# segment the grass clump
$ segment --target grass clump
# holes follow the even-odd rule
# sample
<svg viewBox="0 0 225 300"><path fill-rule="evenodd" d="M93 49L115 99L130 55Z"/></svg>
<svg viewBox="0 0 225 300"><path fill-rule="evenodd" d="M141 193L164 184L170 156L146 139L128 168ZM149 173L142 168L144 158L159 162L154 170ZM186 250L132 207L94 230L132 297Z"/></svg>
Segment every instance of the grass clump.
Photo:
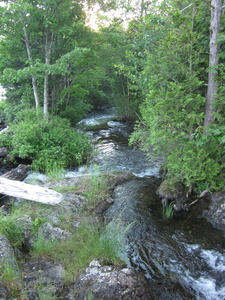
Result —
<svg viewBox="0 0 225 300"><path fill-rule="evenodd" d="M98 259L107 264L117 265L122 263L119 254L120 247L122 247L122 243L116 237L108 234L106 229L99 230L98 224L90 222L87 224L82 224L70 238L62 242L54 241L50 243L40 236L34 245L33 244L32 256L49 257L55 261L60 261L65 267L66 272L65 281L71 281L82 271L87 267L92 260Z"/></svg>
<svg viewBox="0 0 225 300"><path fill-rule="evenodd" d="M163 206L163 218L166 220L172 219L174 215L174 202L170 202L170 203Z"/></svg>
<svg viewBox="0 0 225 300"><path fill-rule="evenodd" d="M23 246L22 245L24 241L24 237L22 227L16 220L10 217L1 217L0 220L0 235L3 235L7 237L7 238L10 242L12 246L19 247L19 248Z"/></svg>
<svg viewBox="0 0 225 300"><path fill-rule="evenodd" d="M23 286L21 274L18 270L14 270L16 269L9 263L4 263L4 265L0 265L0 281L3 285L9 291L13 298L18 299L26 299L24 298L23 298L23 294L22 289L23 291Z"/></svg>
<svg viewBox="0 0 225 300"><path fill-rule="evenodd" d="M90 203L95 205L100 201L106 198L107 196L107 183L105 177L101 175L99 168L97 165L94 165L94 167L89 179L85 182L84 180L84 188L85 192L83 193L84 195Z"/></svg>

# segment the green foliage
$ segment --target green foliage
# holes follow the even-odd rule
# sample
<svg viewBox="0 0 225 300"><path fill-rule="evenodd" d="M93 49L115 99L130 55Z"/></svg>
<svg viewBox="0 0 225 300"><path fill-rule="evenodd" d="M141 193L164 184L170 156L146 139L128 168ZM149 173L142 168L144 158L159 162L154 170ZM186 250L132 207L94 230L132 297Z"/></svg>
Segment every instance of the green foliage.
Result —
<svg viewBox="0 0 225 300"><path fill-rule="evenodd" d="M6 101L4 100L0 100L0 120L5 118L5 110L4 112L6 105Z"/></svg>
<svg viewBox="0 0 225 300"><path fill-rule="evenodd" d="M21 247L24 241L23 229L22 228L21 224L19 224L19 222L13 218L1 217L0 220L0 231L2 235L5 235L12 245L16 247Z"/></svg>
<svg viewBox="0 0 225 300"><path fill-rule="evenodd" d="M163 206L163 218L166 220L172 219L174 215L174 202L170 202L170 203Z"/></svg>
<svg viewBox="0 0 225 300"><path fill-rule="evenodd" d="M38 230L41 226L42 225L46 222L47 222L48 219L46 217L42 218L44 217L36 217L32 222L32 230L33 232L37 232Z"/></svg>
<svg viewBox="0 0 225 300"><path fill-rule="evenodd" d="M59 114L61 118L65 118L69 120L72 126L76 125L86 114L90 109L91 107L91 105L87 103L83 102L79 100L80 101L74 104L75 105L70 105L66 106L64 110L60 111L60 113Z"/></svg>
<svg viewBox="0 0 225 300"><path fill-rule="evenodd" d="M93 171L91 172L90 179L86 180L84 178L83 186L84 184L84 191L85 189L84 195L88 200L90 204L95 205L106 198L107 197L106 188L106 181L105 177L101 175L99 168L97 165L94 165L93 167Z"/></svg>
<svg viewBox="0 0 225 300"><path fill-rule="evenodd" d="M11 126L9 133L3 135L2 139L6 141L10 140L11 157L18 156L22 158L27 158L32 159L32 166L35 170L39 170L45 172L50 172L60 170L68 166L78 165L85 161L90 153L91 147L87 137L82 133L74 130L66 119L62 119L58 117L52 117L48 120L35 110L27 110L18 114L19 122Z"/></svg>
<svg viewBox="0 0 225 300"><path fill-rule="evenodd" d="M22 281L22 277L19 271L14 268L10 263L4 263L4 265L2 266L0 265L1 274L0 275L0 279L3 286L7 288L8 292L12 295L13 299L27 299L24 297L22 290L23 285Z"/></svg>
<svg viewBox="0 0 225 300"><path fill-rule="evenodd" d="M35 241L32 246L32 250L31 253L33 257L42 257L49 256L50 254L53 250L55 245L52 241L48 240L46 240L43 236L39 235Z"/></svg>
<svg viewBox="0 0 225 300"><path fill-rule="evenodd" d="M145 64L142 65L140 77L144 84L142 89L145 99L140 108L142 118L129 142L139 146L146 151L155 153L163 157L168 172L167 176L172 183L183 182L188 186L192 183L205 182L207 186L217 190L223 186L224 155L223 142L224 132L224 99L222 90L215 106L217 110L215 117L216 122L205 133L203 127L205 115L205 83L208 79L205 72L208 62L208 57L204 54L208 48L208 33L203 24L208 24L210 17L208 8L204 2L189 5L188 1L174 1L163 2L158 9L162 12L156 16L148 15L147 20L148 24L152 26L148 34L153 44L145 44L146 54ZM140 30L140 26L135 27Z"/></svg>

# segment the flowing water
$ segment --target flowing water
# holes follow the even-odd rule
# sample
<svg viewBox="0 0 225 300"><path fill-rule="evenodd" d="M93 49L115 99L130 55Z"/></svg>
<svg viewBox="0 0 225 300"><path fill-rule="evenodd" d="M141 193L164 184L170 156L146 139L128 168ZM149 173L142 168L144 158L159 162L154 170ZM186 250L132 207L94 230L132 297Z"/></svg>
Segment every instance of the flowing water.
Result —
<svg viewBox="0 0 225 300"><path fill-rule="evenodd" d="M202 206L199 210L199 204L194 205L190 212L177 214L173 220L163 220L161 201L156 194L156 190L160 183L160 176L159 172L160 160L149 161L143 153L128 146L128 139L131 129L123 123L114 121L111 112L100 112L91 114L81 122L82 126L93 126L94 129L87 131L94 142L96 153L90 165L97 165L100 171L126 170L130 171L135 175L135 179L121 185L114 190L114 204L106 211L105 218L110 221L120 220L125 226L131 224L126 234L127 245L126 246L128 259L131 266L144 272L149 281L165 285L166 281L176 283L172 294L165 294L160 299L188 299L225 300L225 239L221 232L212 228L212 226L201 217ZM91 167L82 167L77 170L68 172L66 177L72 177L89 171ZM104 125L100 125L103 121Z"/></svg>
<svg viewBox="0 0 225 300"><path fill-rule="evenodd" d="M118 186L114 193L115 202L104 215L107 220L119 220L126 225L132 224L127 232L127 254L132 267L142 270L150 281L161 282L166 278L176 282L188 292L188 296L180 290L178 294L174 293L174 299L198 299L225 300L225 239L221 232L213 228L201 215L202 208L198 210L198 204L194 206L189 213L181 213L171 220L163 220L161 201L155 193L160 181L159 169L161 160L149 161L143 153L128 146L128 137L131 131L127 125L110 120L110 114L103 114L99 112L92 115L82 121L85 125L98 125L103 120L108 124L88 132L94 141L97 153L92 162L98 165L100 169L109 171L118 170L129 170L135 175L136 179ZM166 295L164 299L169 299Z"/></svg>

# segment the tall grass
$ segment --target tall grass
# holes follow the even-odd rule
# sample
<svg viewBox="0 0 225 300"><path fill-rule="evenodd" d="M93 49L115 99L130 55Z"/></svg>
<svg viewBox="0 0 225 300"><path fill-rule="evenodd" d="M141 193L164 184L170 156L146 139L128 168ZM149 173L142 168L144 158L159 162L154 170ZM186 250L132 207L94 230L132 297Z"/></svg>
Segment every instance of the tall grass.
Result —
<svg viewBox="0 0 225 300"><path fill-rule="evenodd" d="M163 218L166 220L172 219L174 215L174 202L171 202L171 203L164 205L163 206Z"/></svg>
<svg viewBox="0 0 225 300"><path fill-rule="evenodd" d="M89 222L88 224L82 224L70 238L62 242L51 242L51 244L47 243L41 238L33 245L32 255L37 256L50 256L53 260L60 261L64 265L66 272L65 281L73 281L79 273L87 267L92 260L98 259L105 263L105 264L124 265L119 255L122 245L122 241L117 238L116 234L110 235L107 231L107 229L99 229L96 223Z"/></svg>

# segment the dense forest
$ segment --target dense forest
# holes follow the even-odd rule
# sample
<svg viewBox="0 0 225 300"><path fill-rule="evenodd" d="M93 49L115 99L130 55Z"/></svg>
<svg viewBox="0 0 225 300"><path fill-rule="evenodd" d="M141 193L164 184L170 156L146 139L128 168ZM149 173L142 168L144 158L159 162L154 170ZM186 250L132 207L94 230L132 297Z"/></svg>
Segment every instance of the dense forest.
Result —
<svg viewBox="0 0 225 300"><path fill-rule="evenodd" d="M172 183L182 182L187 186L194 184L200 192L209 188L213 190L221 189L224 183L225 103L224 85L225 75L224 62L225 22L223 13L224 3L220 0L207 1L203 0L188 1L184 0L146 1L112 0L86 1L70 0L5 0L0 7L0 83L6 90L6 100L0 102L1 116L10 126L8 131L1 135L1 145L10 148L12 159L17 156L31 159L33 168L44 172L85 162L90 154L92 148L83 133L74 130L75 125L90 111L104 107L115 107L118 119L128 122L136 122L135 130L130 138L130 144L147 152L150 160L152 155L163 156L167 179Z"/></svg>

